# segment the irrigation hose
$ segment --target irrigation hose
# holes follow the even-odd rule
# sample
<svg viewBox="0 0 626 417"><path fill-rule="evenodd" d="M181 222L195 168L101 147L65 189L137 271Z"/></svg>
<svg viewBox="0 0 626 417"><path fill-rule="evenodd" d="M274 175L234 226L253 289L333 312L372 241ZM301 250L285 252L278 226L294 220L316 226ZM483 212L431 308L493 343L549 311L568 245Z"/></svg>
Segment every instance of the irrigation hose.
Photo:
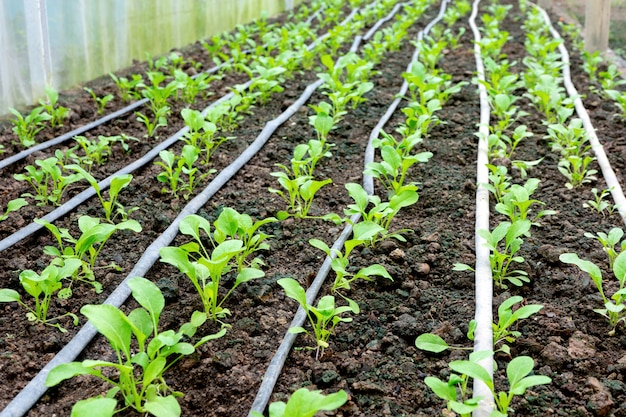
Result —
<svg viewBox="0 0 626 417"><path fill-rule="evenodd" d="M303 308L299 307L280 345L272 358L264 375L259 389L251 407L248 417L252 417L252 412L264 413L279 376L297 335L289 332L290 328L302 326L307 316ZM352 231L352 225L357 223L360 219L360 214L355 214L350 218L350 222L345 226L339 237L333 244L331 250L331 256L326 257L315 278L306 291L307 303L312 305L331 268L331 262L336 256L336 251L341 251L345 242ZM379 132L389 119L397 106L396 98L392 104L393 109L383 114L384 121L380 120L369 137L364 158L364 166L374 161L374 150L372 144L373 139L378 137ZM439 15L422 31L418 35L418 39L423 39L423 33L427 33L443 16L445 9L448 0L443 0ZM364 175L363 183L365 191L371 196L373 192L373 180L371 176ZM351 50L355 51L361 38L357 36ZM413 55L412 61L416 60L420 50L416 47L416 51ZM397 13L395 7L391 13ZM368 189L366 184L371 184Z"/></svg>
<svg viewBox="0 0 626 417"><path fill-rule="evenodd" d="M157 157L160 151L169 148L189 131L189 127L185 126L168 139L159 144L154 148L132 163L114 173L97 184L102 192L109 187L112 179L117 176L131 173L147 164ZM75 208L96 194L94 187L89 187L84 190L62 205L41 218L50 222L54 221L70 212ZM33 222L28 225L8 236L0 241L0 252L1 252L43 228L43 226L38 223ZM205 116L211 108L217 106L233 97L233 93L230 92L213 103L203 110L202 116ZM307 46L307 49L311 50L319 43L328 36L328 32ZM355 8L352 12L340 25L344 25L354 17L359 8ZM248 88L254 80L250 80L241 86L244 89Z"/></svg>
<svg viewBox="0 0 626 417"><path fill-rule="evenodd" d="M563 81L569 96L573 99L577 115L581 119L589 140L591 146L595 154L597 162L600 168L606 183L607 187L610 191L618 211L624 223L626 224L626 199L622 188L610 163L602 145L599 140L588 113L571 79L570 64L569 54L562 41L558 47L562 56L563 68L562 67ZM549 28L551 33L555 39L562 39L560 35L555 29L548 15L544 9L537 5L533 4L542 14L545 21Z"/></svg>
<svg viewBox="0 0 626 417"><path fill-rule="evenodd" d="M142 106L150 100L145 98L130 104L114 112L89 123L72 130L60 136L45 142L40 143L4 159L0 160L0 170L27 157L35 152L45 150L71 139L75 136L79 135L95 128L109 121L113 120ZM211 67L203 73L212 74L216 72L233 61L231 57L230 59L218 65ZM305 22L310 24L313 20L321 11L325 6L324 4L321 9L312 16ZM250 49L242 52L245 54L254 51ZM196 78L204 72L193 75L192 78Z"/></svg>
<svg viewBox="0 0 626 417"><path fill-rule="evenodd" d="M178 233L178 227L183 218L198 211L218 191L264 146L274 132L279 127L302 107L314 92L324 81L319 80L306 88L300 98L287 108L283 113L273 120L267 123L255 140L241 153L237 159L219 173L204 190L187 204L172 223L147 249L131 271L115 290L110 294L104 303L113 305L119 308L126 300L130 294L130 289L126 283L133 277L145 275L158 259L159 250L171 243ZM50 370L56 366L73 361L82 351L98 332L91 324L87 322L77 333L12 400L0 413L0 417L23 417L46 391L45 381ZM186 132L184 128L175 135L177 139ZM203 114L218 103L216 102L204 110ZM344 22L354 17L355 10ZM219 100L228 99L228 95ZM320 42L321 38L314 42Z"/></svg>
<svg viewBox="0 0 626 417"><path fill-rule="evenodd" d="M493 280L490 262L490 251L486 244L486 240L479 235L479 230L489 230L489 191L482 185L489 183L487 163L489 163L487 139L489 135L490 109L487 92L483 83L485 79L485 71L481 55L480 43L481 37L476 21L480 0L475 0L470 17L469 23L474 35L474 54L477 68L478 84L480 104L480 115L477 163L476 217L475 226L475 250L476 254L475 275L475 319L477 323L474 335L474 351L493 351L493 332L492 328L493 316L492 308L493 290ZM473 413L473 417L489 417L494 409L494 397L486 383L474 378L473 389L473 398L479 398L478 407ZM479 362L493 380L493 354Z"/></svg>

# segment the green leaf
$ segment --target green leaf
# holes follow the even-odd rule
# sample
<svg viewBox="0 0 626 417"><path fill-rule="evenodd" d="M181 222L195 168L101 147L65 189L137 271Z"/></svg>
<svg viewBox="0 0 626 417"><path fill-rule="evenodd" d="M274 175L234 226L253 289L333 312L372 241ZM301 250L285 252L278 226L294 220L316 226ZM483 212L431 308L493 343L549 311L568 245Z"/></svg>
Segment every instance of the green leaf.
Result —
<svg viewBox="0 0 626 417"><path fill-rule="evenodd" d="M128 285L131 289L133 296L138 303L147 310L152 317L154 324L158 323L159 317L165 305L165 300L159 288L152 282L142 277L133 277L128 281Z"/></svg>
<svg viewBox="0 0 626 417"><path fill-rule="evenodd" d="M17 291L9 289L0 289L0 302L13 302L20 301L20 295Z"/></svg>
<svg viewBox="0 0 626 417"><path fill-rule="evenodd" d="M450 362L449 366L456 372L484 382L489 388L493 390L493 382L489 374L482 366L477 363L471 361L463 360L459 360Z"/></svg>
<svg viewBox="0 0 626 417"><path fill-rule="evenodd" d="M334 410L342 406L347 400L347 394L342 390L332 394L324 395L319 391L310 391L305 388L300 388L292 394L288 401L284 410L284 416L313 417L319 410Z"/></svg>
<svg viewBox="0 0 626 417"><path fill-rule="evenodd" d="M81 308L81 313L86 316L93 326L108 339L112 347L116 350L124 352L125 356L130 358L130 350L131 328L127 321L127 317L117 308L108 304L100 305L86 305Z"/></svg>
<svg viewBox="0 0 626 417"><path fill-rule="evenodd" d="M446 401L455 401L457 395L455 386L447 383L435 377L431 377L429 376L424 379L425 384L440 398Z"/></svg>
<svg viewBox="0 0 626 417"><path fill-rule="evenodd" d="M72 408L71 417L111 417L114 415L117 404L116 400L112 398L96 397L78 401Z"/></svg>
<svg viewBox="0 0 626 417"><path fill-rule="evenodd" d="M418 336L415 342L416 348L430 352L439 353L446 350L450 346L439 336L434 334L426 333Z"/></svg>
<svg viewBox="0 0 626 417"><path fill-rule="evenodd" d="M307 304L305 291L295 279L291 278L285 278L277 280L277 283L285 290L285 294L289 297L297 301L302 307L306 309Z"/></svg>
<svg viewBox="0 0 626 417"><path fill-rule="evenodd" d="M155 380L161 377L165 367L166 363L166 359L163 357L157 357L149 363L144 372L142 383L145 388Z"/></svg>
<svg viewBox="0 0 626 417"><path fill-rule="evenodd" d="M237 276L235 283L235 285L239 285L239 284L247 282L251 280L264 277L265 273L261 270L257 268L244 268Z"/></svg>
<svg viewBox="0 0 626 417"><path fill-rule="evenodd" d="M144 409L148 412L152 414L157 417L179 417L181 414L181 409L179 403L173 395L170 395L165 397L155 396L149 400L144 403Z"/></svg>
<svg viewBox="0 0 626 417"><path fill-rule="evenodd" d="M626 251L622 251L615 259L613 265L613 271L615 276L621 284L626 280Z"/></svg>
<svg viewBox="0 0 626 417"><path fill-rule="evenodd" d="M50 370L46 378L45 386L52 387L67 379L69 379L75 376L87 374L94 375L100 375L100 371L86 366L79 362L72 362L59 365Z"/></svg>

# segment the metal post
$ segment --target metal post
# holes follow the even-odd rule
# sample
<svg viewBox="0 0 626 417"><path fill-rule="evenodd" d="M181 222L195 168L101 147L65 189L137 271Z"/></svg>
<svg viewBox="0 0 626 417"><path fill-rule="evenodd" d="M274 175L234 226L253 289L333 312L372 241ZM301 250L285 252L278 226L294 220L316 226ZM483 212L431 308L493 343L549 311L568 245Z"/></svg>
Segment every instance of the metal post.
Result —
<svg viewBox="0 0 626 417"><path fill-rule="evenodd" d="M544 9L548 9L551 5L551 0L539 0L538 3L538 5Z"/></svg>

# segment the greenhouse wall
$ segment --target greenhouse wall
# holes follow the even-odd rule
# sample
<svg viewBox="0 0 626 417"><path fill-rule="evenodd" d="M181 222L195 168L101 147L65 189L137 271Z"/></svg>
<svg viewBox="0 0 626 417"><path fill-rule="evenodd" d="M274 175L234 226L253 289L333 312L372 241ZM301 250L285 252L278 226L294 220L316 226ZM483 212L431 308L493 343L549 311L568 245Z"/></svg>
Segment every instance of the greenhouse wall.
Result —
<svg viewBox="0 0 626 417"><path fill-rule="evenodd" d="M130 65L133 60L146 60L146 53L156 56L221 32L231 30L238 24L250 22L265 13L271 16L299 4L300 0L0 0L0 91L0 115L8 112L8 108L32 104L42 97L46 86L61 90Z"/></svg>

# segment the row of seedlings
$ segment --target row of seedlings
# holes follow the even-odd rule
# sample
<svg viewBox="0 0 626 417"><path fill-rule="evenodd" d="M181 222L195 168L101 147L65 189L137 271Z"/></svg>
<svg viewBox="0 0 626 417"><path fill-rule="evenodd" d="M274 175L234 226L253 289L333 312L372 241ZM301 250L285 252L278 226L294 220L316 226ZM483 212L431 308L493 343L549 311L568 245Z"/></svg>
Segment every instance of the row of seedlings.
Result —
<svg viewBox="0 0 626 417"><path fill-rule="evenodd" d="M181 224L182 224L182 223L181 222ZM185 222L185 224L186 224L186 223ZM244 275L245 275L245 274L244 273ZM243 278L242 277L242 279L243 279Z"/></svg>

